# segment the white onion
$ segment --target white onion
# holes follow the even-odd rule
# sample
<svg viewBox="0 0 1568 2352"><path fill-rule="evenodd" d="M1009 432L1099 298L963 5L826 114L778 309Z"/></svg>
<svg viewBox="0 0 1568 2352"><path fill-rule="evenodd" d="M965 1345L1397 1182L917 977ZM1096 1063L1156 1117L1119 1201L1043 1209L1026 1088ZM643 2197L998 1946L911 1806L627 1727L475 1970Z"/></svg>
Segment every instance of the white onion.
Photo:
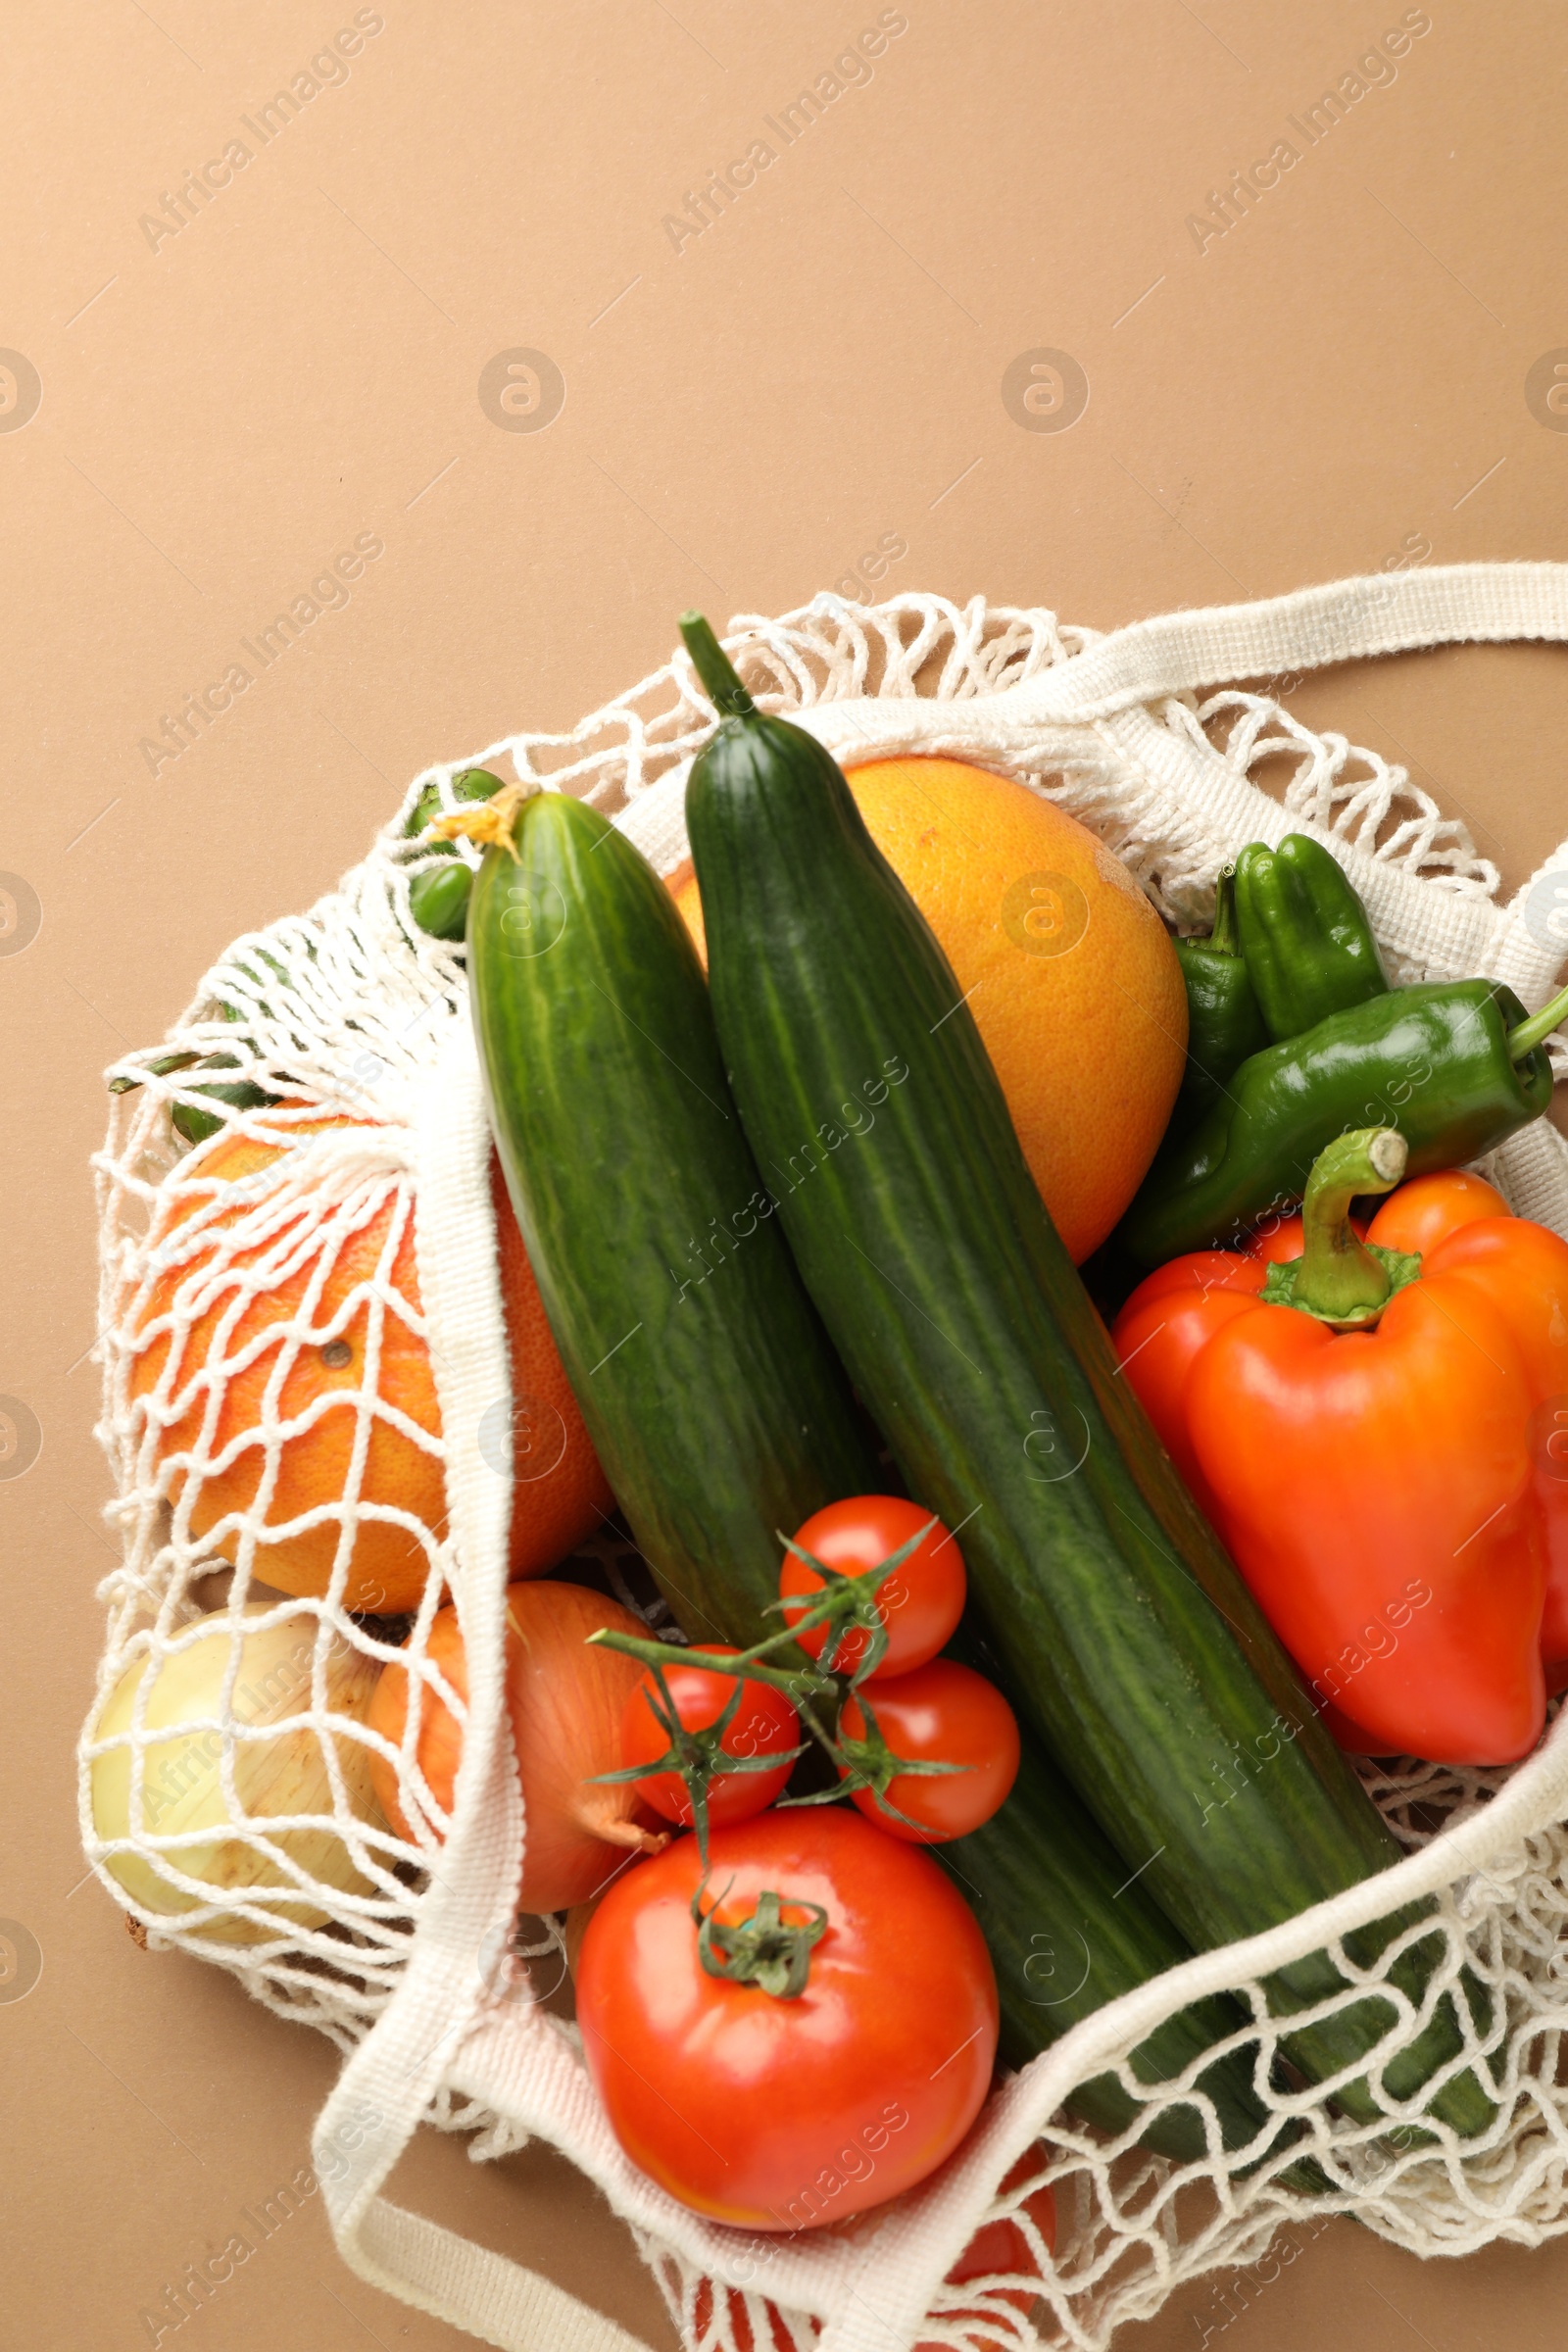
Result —
<svg viewBox="0 0 1568 2352"><path fill-rule="evenodd" d="M214 1898L242 1896L257 1918L232 1907L187 1931L222 1942L258 1942L327 1921L328 1911L296 1889L286 1900L269 1890L296 1888L296 1881L256 1841L264 1835L307 1876L332 1891L373 1894L334 1821L334 1799L322 1735L304 1725L263 1740L245 1736L312 1708L313 1661L319 1630L315 1617L294 1616L263 1630L238 1634L226 1609L193 1623L212 1629L190 1640L194 1627L179 1629L180 1647L150 1661L145 1653L127 1668L100 1713L93 1736L98 1742L130 1733L135 1699L151 1661L154 1678L138 1736L143 1761L136 1821L131 1822L132 1745L123 1736L91 1761L92 1813L98 1838L107 1843L129 1838L134 1844L104 1856L105 1865L130 1898L148 1912L173 1917L202 1908L205 1900L168 1875L176 1871L210 1888ZM335 1636L324 1668L325 1705L332 1715L363 1721L379 1673L375 1663ZM378 1829L385 1824L370 1784L367 1747L351 1735L327 1729L351 1816ZM222 1786L221 1691L236 1639L242 1653L231 1695L233 1785L240 1810L231 1816ZM317 1817L272 1831L269 1821L279 1816ZM270 1613L262 1603L239 1613L250 1621Z"/></svg>

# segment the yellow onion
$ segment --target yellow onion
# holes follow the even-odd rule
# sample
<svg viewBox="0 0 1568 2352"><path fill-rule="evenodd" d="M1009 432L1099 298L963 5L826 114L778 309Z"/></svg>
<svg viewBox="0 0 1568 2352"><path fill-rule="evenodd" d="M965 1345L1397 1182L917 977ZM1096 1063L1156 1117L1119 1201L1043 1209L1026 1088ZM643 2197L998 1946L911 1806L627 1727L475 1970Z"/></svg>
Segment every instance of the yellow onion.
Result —
<svg viewBox="0 0 1568 2352"><path fill-rule="evenodd" d="M253 1920L235 1909L193 1925L189 1933L224 1942L261 1942L296 1928L319 1927L331 1914L306 1896L255 1839L263 1834L308 1877L329 1889L373 1894L333 1821L334 1802L323 1737L334 1749L350 1812L372 1827L385 1827L370 1781L367 1747L356 1738L298 1725L270 1739L233 1738L233 1784L241 1812L231 1817L221 1782L222 1734L192 1727L220 1718L222 1686L237 1636L226 1609L180 1630L180 1648L132 1661L110 1695L93 1727L95 1741L129 1733L138 1690L150 1667L154 1676L139 1736L144 1767L135 1821L131 1820L132 1746L124 1740L95 1757L90 1768L93 1822L99 1839L145 1841L106 1856L105 1867L143 1910L173 1917L201 1908L204 1900L166 1875L175 1870L222 1894L242 1893L266 1918ZM239 1637L242 1652L229 1702L229 1720L252 1733L312 1708L313 1663L318 1630L315 1618L295 1617ZM324 1667L325 1707L331 1714L363 1722L377 1680L376 1664L334 1636ZM271 1831L270 1816L320 1816L320 1820ZM161 1849L156 1841L187 1837L198 1830L212 1835ZM259 1603L239 1613L247 1621L270 1613ZM211 1629L184 1643L197 1624Z"/></svg>
<svg viewBox="0 0 1568 2352"><path fill-rule="evenodd" d="M595 1776L622 1766L621 1724L627 1698L645 1677L642 1665L619 1652L588 1645L588 1636L605 1628L642 1635L647 1627L614 1600L569 1582L543 1579L510 1585L505 1642L506 1691L524 1803L524 1856L518 1907L542 1915L587 1901L634 1855L657 1853L668 1842L668 1830L649 1809L633 1784L595 1785ZM411 1753L439 1811L450 1819L464 1737L463 1727L426 1677L416 1677L417 1725L408 1730L410 1672L395 1660L386 1666L368 1719L407 1759ZM455 1606L448 1605L432 1621L423 1653L466 1706L468 1688L466 1648ZM399 1833L416 1842L397 1767L377 1753L370 1768L386 1816Z"/></svg>

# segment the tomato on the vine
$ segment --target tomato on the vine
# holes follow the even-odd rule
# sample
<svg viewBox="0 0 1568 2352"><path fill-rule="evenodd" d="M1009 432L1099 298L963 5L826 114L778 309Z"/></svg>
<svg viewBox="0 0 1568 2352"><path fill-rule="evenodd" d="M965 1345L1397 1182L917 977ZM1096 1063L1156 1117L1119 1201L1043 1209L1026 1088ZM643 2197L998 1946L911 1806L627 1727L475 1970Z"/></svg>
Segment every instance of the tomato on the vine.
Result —
<svg viewBox="0 0 1568 2352"><path fill-rule="evenodd" d="M875 1568L929 1526L929 1533L878 1589L875 1605L887 1633L887 1649L869 1679L880 1681L904 1674L933 1658L955 1632L963 1610L966 1583L963 1559L954 1537L930 1512L900 1496L862 1495L835 1502L814 1513L795 1534L794 1544L845 1577ZM786 1554L779 1581L786 1624L796 1624L806 1602L818 1597L826 1580L793 1550ZM865 1652L869 1639L863 1628L854 1628L841 1638L830 1661L835 1670L853 1674ZM801 1645L814 1658L822 1658L830 1629L818 1624L800 1633Z"/></svg>
<svg viewBox="0 0 1568 2352"><path fill-rule="evenodd" d="M789 1780L800 1736L797 1714L785 1693L759 1680L745 1679L736 1708L717 1743L722 1753L746 1760L778 1753L780 1761L770 1768L713 1772L707 1786L708 1820L711 1827L741 1821L772 1804ZM664 1680L679 1727L691 1735L711 1730L735 1693L735 1679L690 1665L665 1666ZM625 1766L655 1763L670 1750L672 1739L654 1706L660 1692L651 1673L629 1694L622 1717L621 1754ZM689 1828L694 1818L691 1790L681 1772L673 1769L636 1781L637 1793L665 1819ZM733 1645L713 1644L711 1654L738 1655Z"/></svg>
<svg viewBox="0 0 1568 2352"><path fill-rule="evenodd" d="M684 2205L719 2221L773 2232L816 2228L882 2202L924 2179L963 2138L990 2086L999 2024L994 1970L975 1919L951 1882L923 1853L877 1833L851 1810L774 1811L713 1834L704 1909L733 1949L750 1920L770 1964L769 1912L811 1938L804 1984L792 1996L706 1969L691 1909L704 1878L696 1838L685 1836L612 1884L587 1927L577 1968L577 2016L589 2067L622 2149Z"/></svg>
<svg viewBox="0 0 1568 2352"><path fill-rule="evenodd" d="M853 1801L867 1818L892 1836L915 1842L939 1842L966 1835L992 1817L1009 1793L1018 1769L1020 1752L1018 1726L1009 1704L992 1683L956 1660L938 1658L889 1683L873 1679L863 1690L878 1735L895 1756L916 1762L946 1762L965 1769L944 1774L896 1773L882 1785L883 1804L871 1786L853 1790ZM858 1743L868 1737L862 1700L852 1694L840 1712L839 1737ZM897 1819L888 1806L908 1819Z"/></svg>

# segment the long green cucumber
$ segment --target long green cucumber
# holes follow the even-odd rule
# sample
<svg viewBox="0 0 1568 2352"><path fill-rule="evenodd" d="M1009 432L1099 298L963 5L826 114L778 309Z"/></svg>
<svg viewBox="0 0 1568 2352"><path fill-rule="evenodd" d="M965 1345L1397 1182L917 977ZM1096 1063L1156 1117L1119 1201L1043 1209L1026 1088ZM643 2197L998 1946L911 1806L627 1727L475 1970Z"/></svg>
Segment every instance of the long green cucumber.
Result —
<svg viewBox="0 0 1568 2352"><path fill-rule="evenodd" d="M472 1009L502 1169L562 1359L611 1485L677 1620L699 1640L750 1642L760 1610L778 1597L779 1528L787 1533L824 1503L876 1485L875 1458L846 1383L801 1283L727 1091L700 964L670 897L634 847L591 807L562 794L535 794L517 808L511 844L486 851L470 898L466 932Z"/></svg>
<svg viewBox="0 0 1568 2352"><path fill-rule="evenodd" d="M996 1970L1002 2022L999 2051L1005 2063L1021 2068L1100 2008L1193 1955L1027 1727L1021 1727L1021 1762L1013 1789L999 1812L968 1836L928 1849L965 1893L984 1931ZM1129 2055L1129 2072L1153 2088L1168 2082L1248 2022L1239 2003L1219 1995L1194 2004L1161 2025ZM1252 2147L1254 2165L1298 2130L1272 2131L1252 2080L1258 2050L1253 2042L1215 2060L1196 2080L1213 2106L1225 2148ZM1076 2084L1063 2103L1075 2117L1109 2134L1121 2134L1137 2120L1139 2105L1112 2071ZM1179 2160L1201 2158L1207 2147L1203 2117L1196 2106L1172 2105L1144 2132L1144 2143ZM951 1652L995 1677L996 1659L965 1624ZM1296 2166L1288 2178L1311 2191L1325 2185L1317 2173Z"/></svg>
<svg viewBox="0 0 1568 2352"><path fill-rule="evenodd" d="M973 1598L994 1636L1013 1695L1170 1920L1197 1949L1256 1934L1390 1866L1399 1850L1302 1693L1289 1659L1153 1435L1036 1190L969 1008L929 927L871 839L836 762L804 729L758 713L707 626L694 614L681 627L721 718L689 777L686 817L707 927L710 992L732 1092L808 1288L915 1497L961 1533ZM1392 2005L1371 1995L1286 2045L1314 2080L1358 2062L1392 2023ZM1464 2046L1446 1995L1398 2069L1418 2084ZM1280 1972L1270 1990L1281 2016L1321 1998L1345 1980L1320 1956ZM1492 2100L1468 2072L1435 2093L1434 2110L1470 2134L1492 2121ZM1392 1975L1417 1997L1435 1958L1429 1943L1401 1956ZM1358 1938L1367 1957L1424 1914L1407 1910ZM1361 2080L1335 2094L1368 2122L1383 2112Z"/></svg>
<svg viewBox="0 0 1568 2352"><path fill-rule="evenodd" d="M473 1016L506 1180L562 1356L614 1492L683 1632L747 1646L777 1629L778 1540L824 1502L884 1485L836 1360L800 1282L727 1090L703 973L672 901L634 848L588 806L547 794L522 803L508 838L484 856L469 904L467 946ZM1020 1923L1070 1922L1098 1956L1092 1990L1075 1995L1074 2017L1190 1955L1099 1831L1042 1760L1028 1824L1021 1796L1009 1808L1019 1840L994 1830L961 1870L1004 1977ZM1251 2143L1268 2125L1243 2057L1230 2056L1203 2078L1232 2146ZM1216 2003L1201 2019L1160 2037L1149 2079L1163 2080L1241 2019ZM1202 2150L1201 2119L1188 2106L1160 2119L1152 2143L1178 2157ZM1031 2057L1068 2023L1068 2009L1028 2009L1012 2046ZM1085 2114L1120 2132L1136 2110L1112 2081ZM747 1203L747 1233L719 1251L711 1234L733 1224L734 1205Z"/></svg>

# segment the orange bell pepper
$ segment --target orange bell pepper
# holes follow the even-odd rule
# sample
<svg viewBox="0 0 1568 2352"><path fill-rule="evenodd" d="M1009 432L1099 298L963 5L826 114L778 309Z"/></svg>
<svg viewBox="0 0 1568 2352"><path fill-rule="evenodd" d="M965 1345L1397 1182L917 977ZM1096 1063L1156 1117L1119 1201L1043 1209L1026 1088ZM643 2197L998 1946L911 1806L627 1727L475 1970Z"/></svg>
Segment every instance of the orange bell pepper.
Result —
<svg viewBox="0 0 1568 2352"><path fill-rule="evenodd" d="M1391 1193L1361 1242L1348 1218L1351 1196L1389 1192L1407 1156L1393 1130L1343 1136L1319 1158L1307 1193L1302 1253L1285 1264L1210 1250L1173 1261L1133 1292L1114 1328L1123 1368L1198 1500L1214 1521L1343 1745L1466 1764L1512 1762L1536 1743L1544 1721L1546 1666L1555 1685L1568 1679L1568 1243L1508 1211L1494 1188L1459 1172L1424 1176Z"/></svg>

